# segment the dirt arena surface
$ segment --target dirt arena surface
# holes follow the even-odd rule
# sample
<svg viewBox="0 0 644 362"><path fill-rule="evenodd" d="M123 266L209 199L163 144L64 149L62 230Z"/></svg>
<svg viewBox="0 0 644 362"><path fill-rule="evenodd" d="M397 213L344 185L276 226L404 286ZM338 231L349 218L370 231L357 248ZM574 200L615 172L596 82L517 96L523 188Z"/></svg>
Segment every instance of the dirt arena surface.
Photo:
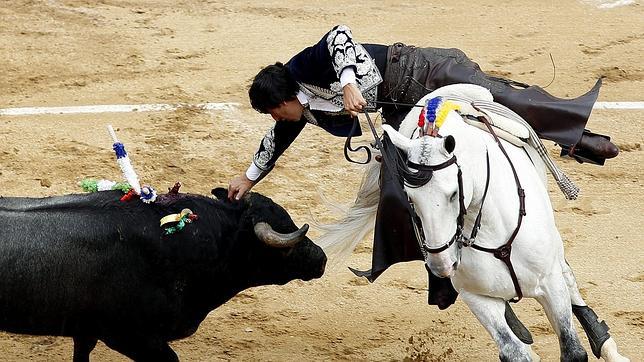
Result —
<svg viewBox="0 0 644 362"><path fill-rule="evenodd" d="M245 170L271 120L251 110L246 97L251 77L264 65L281 60L314 43L335 24L349 24L357 41L389 44L398 41L413 45L461 48L487 71L528 83L547 85L553 77L550 53L556 65L556 77L547 90L560 97L575 97L589 90L598 76L606 76L599 101L644 101L644 9L639 1L617 8L599 8L600 1L359 1L163 1L1 0L0 6L0 108L51 106L163 103L239 102L239 107L230 111L208 112L190 108L169 112L20 116L0 116L0 196L45 196L82 192L76 183L85 177L121 179L105 126L112 123L127 148L140 178L160 191L181 180L184 192L207 194L213 186L226 186L229 179ZM249 289L211 313L194 336L171 344L184 361L255 360L360 360L493 361L498 355L492 340L461 301L444 312L427 305L426 273L420 261L395 265L371 285L343 268L329 271L321 280ZM635 361L644 359L644 166L644 110L594 110L588 125L593 131L610 134L622 153L602 167L557 158L557 162L583 190L578 201L566 201L551 181L550 193L569 261L588 304L607 321L622 353ZM341 204L352 202L362 169L343 160L341 140L309 125L269 176L255 188L286 207L298 225L314 220L331 221L334 217L319 194ZM0 334L0 359L8 361L71 361L72 339ZM514 307L535 338L534 350L546 361L559 360L558 342L539 304L527 299ZM349 265L365 269L370 267L370 243L367 239L355 252ZM127 359L99 343L92 356L95 361L122 361ZM559 149L547 142L553 157Z"/></svg>

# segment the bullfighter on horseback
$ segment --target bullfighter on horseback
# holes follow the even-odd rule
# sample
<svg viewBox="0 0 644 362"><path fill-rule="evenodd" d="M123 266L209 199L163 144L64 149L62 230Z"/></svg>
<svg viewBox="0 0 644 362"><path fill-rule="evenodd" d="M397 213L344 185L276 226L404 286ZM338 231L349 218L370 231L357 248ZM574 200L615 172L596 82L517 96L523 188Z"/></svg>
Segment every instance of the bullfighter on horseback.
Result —
<svg viewBox="0 0 644 362"><path fill-rule="evenodd" d="M591 133L585 127L601 86L600 79L588 93L574 99L563 99L552 96L542 88L488 75L459 49L421 48L398 43L389 46L376 44L360 44L354 41L351 31L347 26L338 25L322 37L318 43L301 51L284 64L278 62L262 69L256 76L249 90L251 104L258 112L270 114L276 122L263 138L250 166L246 172L230 181L227 195L231 199L238 199L271 171L279 157L297 137L307 123L321 127L333 135L344 137L361 135L361 130L353 124L358 112L380 110L386 123L397 129L413 104L430 92L445 85L460 83L476 84L489 89L495 101L506 106L524 118L542 138L556 142L570 156L581 162L603 164L606 159L615 157L620 150L607 137ZM388 172L381 172L381 189L375 230L372 270L365 275L372 281L391 265L397 262L422 259L407 210L402 204L407 201L394 184ZM430 303L446 309L456 297L448 279L438 279L430 274Z"/></svg>

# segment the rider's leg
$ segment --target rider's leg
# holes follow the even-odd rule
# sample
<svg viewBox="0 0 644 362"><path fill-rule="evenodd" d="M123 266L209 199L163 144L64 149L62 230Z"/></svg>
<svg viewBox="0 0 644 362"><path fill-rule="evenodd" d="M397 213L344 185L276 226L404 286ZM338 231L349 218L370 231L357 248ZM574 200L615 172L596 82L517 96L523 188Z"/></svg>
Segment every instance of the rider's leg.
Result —
<svg viewBox="0 0 644 362"><path fill-rule="evenodd" d="M492 76L482 71L479 66L458 49L418 48L397 44L391 46L383 84L379 89L379 98L406 103L415 103L424 95L442 86L458 83L476 84L489 89L496 101L508 107L521 116L533 127L540 137L553 141L566 148L573 157L577 151L584 156L578 160L602 164L604 159L617 156L618 148L610 142L608 138L585 131L585 127L599 92L601 80L587 93L575 99L564 99L552 96L542 88Z"/></svg>

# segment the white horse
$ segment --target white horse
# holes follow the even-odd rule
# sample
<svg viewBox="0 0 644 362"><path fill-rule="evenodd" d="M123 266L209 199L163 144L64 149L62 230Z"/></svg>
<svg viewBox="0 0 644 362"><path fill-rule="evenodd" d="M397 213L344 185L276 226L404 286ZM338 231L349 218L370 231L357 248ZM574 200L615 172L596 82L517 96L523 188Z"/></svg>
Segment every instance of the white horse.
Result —
<svg viewBox="0 0 644 362"><path fill-rule="evenodd" d="M422 224L417 231L423 241L428 268L438 277L449 277L461 297L496 342L501 360L530 361L533 356L530 346L520 341L514 334L504 318L505 302L520 295L536 299L543 307L559 339L562 361L587 361L587 354L581 345L572 320L573 311L587 332L594 354L608 361L628 361L618 353L616 344L607 332L608 328L583 301L571 269L565 260L562 240L556 226L546 187L543 162L537 157L530 159L524 150L502 140L503 147L507 152L507 158L491 134L466 124L459 112L449 111L436 137L419 136L417 121L421 108L415 108L404 120L399 132L385 124L383 128L395 146L407 154L408 175L433 174L425 184L412 186L405 182L405 190ZM380 167L372 165L368 170L355 203L344 220L329 229L319 242L328 254L335 255L350 252L372 226L378 197L377 182ZM419 101L417 105L424 105L426 99L445 94L469 93L467 98L491 99L489 92L477 86L456 85L439 89ZM510 264L474 247L496 249L512 239ZM525 192L525 214L518 228L520 196L518 191L519 183ZM459 237L460 227L464 235L470 235L480 212L480 228L475 240ZM516 170L517 182L514 176L511 163ZM516 273L515 283L510 273ZM463 218L459 226L459 213Z"/></svg>

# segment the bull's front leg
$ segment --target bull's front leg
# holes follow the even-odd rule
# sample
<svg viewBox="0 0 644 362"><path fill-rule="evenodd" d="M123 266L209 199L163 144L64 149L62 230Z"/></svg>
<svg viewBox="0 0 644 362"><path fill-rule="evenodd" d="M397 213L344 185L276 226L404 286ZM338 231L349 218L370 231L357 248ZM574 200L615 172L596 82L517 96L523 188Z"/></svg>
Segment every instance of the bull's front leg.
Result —
<svg viewBox="0 0 644 362"><path fill-rule="evenodd" d="M84 336L73 336L74 347L73 358L73 362L89 362L89 356L92 351L95 347L97 343L97 338Z"/></svg>
<svg viewBox="0 0 644 362"><path fill-rule="evenodd" d="M141 361L150 362L154 361L165 362L179 362L178 357L167 342L158 337L138 335L119 335L102 338L100 339L109 347L136 361Z"/></svg>

